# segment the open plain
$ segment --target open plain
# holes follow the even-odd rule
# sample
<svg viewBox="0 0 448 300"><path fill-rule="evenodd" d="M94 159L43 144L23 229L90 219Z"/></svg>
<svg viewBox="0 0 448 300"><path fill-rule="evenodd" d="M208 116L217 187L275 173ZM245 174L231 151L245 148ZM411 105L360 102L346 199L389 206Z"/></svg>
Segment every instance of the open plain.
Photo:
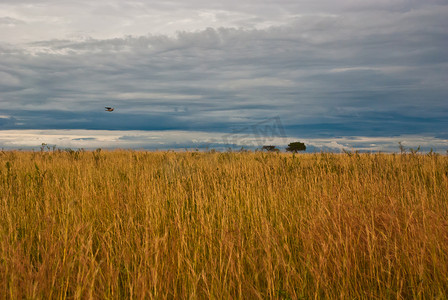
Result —
<svg viewBox="0 0 448 300"><path fill-rule="evenodd" d="M296 299L306 298L445 299L448 294L448 158L445 154L294 154L253 152L151 152L124 150L104 151L56 151L35 152L5 151L0 154L0 296L6 299L86 299L234 298L254 299L261 298Z"/></svg>

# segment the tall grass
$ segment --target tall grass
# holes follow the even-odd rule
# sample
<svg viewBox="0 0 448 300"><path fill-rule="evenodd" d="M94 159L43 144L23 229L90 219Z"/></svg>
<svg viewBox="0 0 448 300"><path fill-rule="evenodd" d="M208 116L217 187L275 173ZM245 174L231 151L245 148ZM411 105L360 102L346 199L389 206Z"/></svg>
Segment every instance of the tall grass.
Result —
<svg viewBox="0 0 448 300"><path fill-rule="evenodd" d="M106 152L15 152L0 152L0 296L5 299L96 298L154 298L278 298L283 299L318 298L446 298L448 294L448 157L439 155L345 154L302 154L158 152L117 151Z"/></svg>

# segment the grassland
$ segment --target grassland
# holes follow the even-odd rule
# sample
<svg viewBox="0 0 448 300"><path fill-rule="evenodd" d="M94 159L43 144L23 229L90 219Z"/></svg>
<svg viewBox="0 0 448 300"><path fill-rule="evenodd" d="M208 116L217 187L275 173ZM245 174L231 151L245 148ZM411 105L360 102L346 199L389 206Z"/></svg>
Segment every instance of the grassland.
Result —
<svg viewBox="0 0 448 300"><path fill-rule="evenodd" d="M446 299L448 292L448 157L443 155L341 154L301 154L162 152L116 151L23 152L9 151L0 153L0 297L5 299L96 298L100 299L133 298L137 299L190 298L277 298L281 299L342 298L407 299L411 298Z"/></svg>

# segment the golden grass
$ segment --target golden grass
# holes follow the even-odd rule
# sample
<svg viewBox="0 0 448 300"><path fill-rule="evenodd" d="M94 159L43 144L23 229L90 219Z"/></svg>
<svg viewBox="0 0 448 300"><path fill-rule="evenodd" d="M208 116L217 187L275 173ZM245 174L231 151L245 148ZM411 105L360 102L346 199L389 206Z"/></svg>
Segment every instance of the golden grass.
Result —
<svg viewBox="0 0 448 300"><path fill-rule="evenodd" d="M116 151L106 152L0 152L0 296L7 299L94 298L102 299L131 298L242 298L246 299L267 298L291 299L310 298L410 298L447 299L448 289L448 157L439 155L345 154L300 154L164 152Z"/></svg>

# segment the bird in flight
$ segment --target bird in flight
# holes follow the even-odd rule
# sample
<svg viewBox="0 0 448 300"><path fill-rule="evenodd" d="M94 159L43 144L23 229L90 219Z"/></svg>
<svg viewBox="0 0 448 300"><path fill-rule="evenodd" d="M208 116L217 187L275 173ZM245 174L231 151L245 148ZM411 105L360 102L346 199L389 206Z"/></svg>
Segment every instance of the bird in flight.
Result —
<svg viewBox="0 0 448 300"><path fill-rule="evenodd" d="M115 111L114 110L114 108L112 107L105 107L105 110L109 112Z"/></svg>

